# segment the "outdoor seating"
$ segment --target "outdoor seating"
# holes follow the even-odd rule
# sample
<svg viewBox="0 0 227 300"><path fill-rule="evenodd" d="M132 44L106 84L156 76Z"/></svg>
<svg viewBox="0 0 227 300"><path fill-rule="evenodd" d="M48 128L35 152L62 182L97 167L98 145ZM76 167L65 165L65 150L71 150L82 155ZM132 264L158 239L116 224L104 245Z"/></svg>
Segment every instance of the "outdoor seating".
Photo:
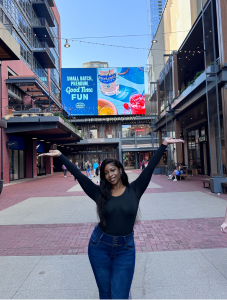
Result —
<svg viewBox="0 0 227 300"><path fill-rule="evenodd" d="M188 171L187 167L183 167L183 174L177 175L176 176L177 181L178 180L183 180L181 179L188 180Z"/></svg>
<svg viewBox="0 0 227 300"><path fill-rule="evenodd" d="M221 183L221 185L223 189L223 193L226 194L227 194L226 187L227 189L227 183L226 182L222 182L224 183Z"/></svg>

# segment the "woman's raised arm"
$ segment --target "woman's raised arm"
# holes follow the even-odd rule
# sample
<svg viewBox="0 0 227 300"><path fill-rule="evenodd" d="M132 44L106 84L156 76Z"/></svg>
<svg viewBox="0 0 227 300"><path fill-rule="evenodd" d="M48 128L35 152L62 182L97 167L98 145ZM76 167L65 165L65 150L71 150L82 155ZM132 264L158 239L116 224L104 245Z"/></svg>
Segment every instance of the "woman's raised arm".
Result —
<svg viewBox="0 0 227 300"><path fill-rule="evenodd" d="M227 233L227 209L226 207L226 212L224 222L221 226L221 231Z"/></svg>
<svg viewBox="0 0 227 300"><path fill-rule="evenodd" d="M50 150L49 153L40 154L39 156L45 156L58 157L61 161L62 163L67 169L78 181L84 191L89 197L95 201L96 201L97 197L98 193L99 195L100 190L99 186L98 186L92 182L89 178L82 174L78 168L73 164L58 150Z"/></svg>
<svg viewBox="0 0 227 300"><path fill-rule="evenodd" d="M145 191L150 181L154 170L164 153L166 149L169 144L178 143L183 143L184 141L180 139L178 139L166 138L163 142L162 144L156 152L154 156L153 156L148 164L148 166L144 169L140 175L135 181L130 184L136 193L139 198L140 198Z"/></svg>

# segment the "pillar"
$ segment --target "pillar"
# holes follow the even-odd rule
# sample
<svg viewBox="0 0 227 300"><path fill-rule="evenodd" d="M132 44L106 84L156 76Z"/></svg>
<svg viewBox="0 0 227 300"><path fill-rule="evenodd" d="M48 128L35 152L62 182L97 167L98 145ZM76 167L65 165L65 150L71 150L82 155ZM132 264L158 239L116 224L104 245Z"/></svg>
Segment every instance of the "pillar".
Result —
<svg viewBox="0 0 227 300"><path fill-rule="evenodd" d="M122 164L123 159L122 161L122 139L121 141L122 135L122 131L119 131L119 160Z"/></svg>
<svg viewBox="0 0 227 300"><path fill-rule="evenodd" d="M33 178L37 177L37 161L36 144L36 140L26 139L25 142L25 154L26 160L25 158L26 166L26 178Z"/></svg>
<svg viewBox="0 0 227 300"><path fill-rule="evenodd" d="M178 69L177 56L175 53L173 56L173 73L172 71L173 75L172 73L173 77L173 98L177 97L178 95L178 89L179 91L178 82Z"/></svg>
<svg viewBox="0 0 227 300"><path fill-rule="evenodd" d="M160 147L162 143L162 132L160 129L158 132L159 144Z"/></svg>
<svg viewBox="0 0 227 300"><path fill-rule="evenodd" d="M176 143L178 144L174 145L176 148L176 153L177 161L178 163L182 163L183 161L182 148L182 144L180 143ZM176 139L180 139L180 123L179 121L175 119L174 121L175 129L175 137Z"/></svg>
<svg viewBox="0 0 227 300"><path fill-rule="evenodd" d="M157 82L156 96L157 100L157 109L156 107L157 111L157 114L160 114L161 110L161 104L160 89L159 82Z"/></svg>
<svg viewBox="0 0 227 300"><path fill-rule="evenodd" d="M53 174L53 157L50 157L46 156L45 158L46 170L46 174ZM48 153L50 149L50 144L45 143L44 147L45 153Z"/></svg>

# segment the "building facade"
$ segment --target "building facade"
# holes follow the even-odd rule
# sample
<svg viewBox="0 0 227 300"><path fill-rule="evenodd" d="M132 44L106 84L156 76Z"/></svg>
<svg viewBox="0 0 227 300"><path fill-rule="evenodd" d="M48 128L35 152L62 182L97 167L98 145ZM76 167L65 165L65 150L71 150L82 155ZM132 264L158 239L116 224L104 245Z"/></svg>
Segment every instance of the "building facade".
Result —
<svg viewBox="0 0 227 300"><path fill-rule="evenodd" d="M211 191L222 192L220 182L224 180L226 173L226 136L227 132L226 123L226 76L227 48L225 32L226 28L225 15L227 8L226 2L220 0L186 1L171 0L167 2L156 35L157 43L151 47L148 58L150 69L149 85L150 91L150 100L156 102L158 114L155 124L161 142L162 131L167 131L167 135L183 139L187 142L183 145L171 146L169 153L169 161L183 162L193 174L211 175ZM178 31L176 35L167 33L173 31L182 23L185 27L185 32ZM182 5L184 5L184 16L180 15ZM155 50L163 47L163 52ZM160 32L164 33L161 37Z"/></svg>
<svg viewBox="0 0 227 300"><path fill-rule="evenodd" d="M108 62L93 61L89 62L83 63L83 68L107 68L109 67Z"/></svg>
<svg viewBox="0 0 227 300"><path fill-rule="evenodd" d="M76 144L64 144L67 157L74 163L78 161L79 165L84 164L88 159L92 164L96 161L100 164L104 159L111 158L115 158L121 161L126 169L137 169L141 168L143 159L149 161L159 147L157 134L152 131L151 124L155 119L155 113L151 116L134 116L124 117L124 116L100 118L89 117L72 119L72 122L83 135L83 140Z"/></svg>
<svg viewBox="0 0 227 300"><path fill-rule="evenodd" d="M147 0L148 2L148 16L149 32L151 36L151 40L152 40L157 30L159 22L162 16L162 14L166 1L167 0Z"/></svg>
<svg viewBox="0 0 227 300"><path fill-rule="evenodd" d="M7 32L18 46L20 50L19 60L2 60L0 81L1 87L1 116L7 123L7 128L1 129L1 177L5 183L14 180L39 176L53 173L53 159L47 158L39 158L38 154L49 150L52 144L56 144L56 140L72 139L79 140L80 136L75 129L60 117L62 109L61 100L60 78L61 60L61 39L60 17L54 0L0 0L0 20L4 26L0 30L1 32Z"/></svg>

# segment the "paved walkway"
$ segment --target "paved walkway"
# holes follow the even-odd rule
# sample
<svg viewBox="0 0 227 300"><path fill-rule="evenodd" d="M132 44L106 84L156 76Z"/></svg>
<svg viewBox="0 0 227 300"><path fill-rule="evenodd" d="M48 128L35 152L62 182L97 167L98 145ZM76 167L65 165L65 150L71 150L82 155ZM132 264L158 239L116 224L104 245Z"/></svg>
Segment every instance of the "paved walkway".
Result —
<svg viewBox="0 0 227 300"><path fill-rule="evenodd" d="M65 179L61 173L55 175L5 186L0 197L0 271L5 276L0 276L0 298L29 299L57 299L98 298L98 293L87 255L87 248L89 237L97 221L97 216L94 202L86 196L77 182L69 175ZM222 223L227 203L227 195L215 195L203 187L200 176L192 177L187 181L172 182L161 175L155 175L141 200L139 218L135 225L135 238L137 254L136 267L131 293L133 298L154 298L158 299L197 298L227 298L227 235L221 233L219 228ZM135 180L141 172L137 170L130 170L128 174L130 181ZM92 178L95 183L98 178Z"/></svg>

